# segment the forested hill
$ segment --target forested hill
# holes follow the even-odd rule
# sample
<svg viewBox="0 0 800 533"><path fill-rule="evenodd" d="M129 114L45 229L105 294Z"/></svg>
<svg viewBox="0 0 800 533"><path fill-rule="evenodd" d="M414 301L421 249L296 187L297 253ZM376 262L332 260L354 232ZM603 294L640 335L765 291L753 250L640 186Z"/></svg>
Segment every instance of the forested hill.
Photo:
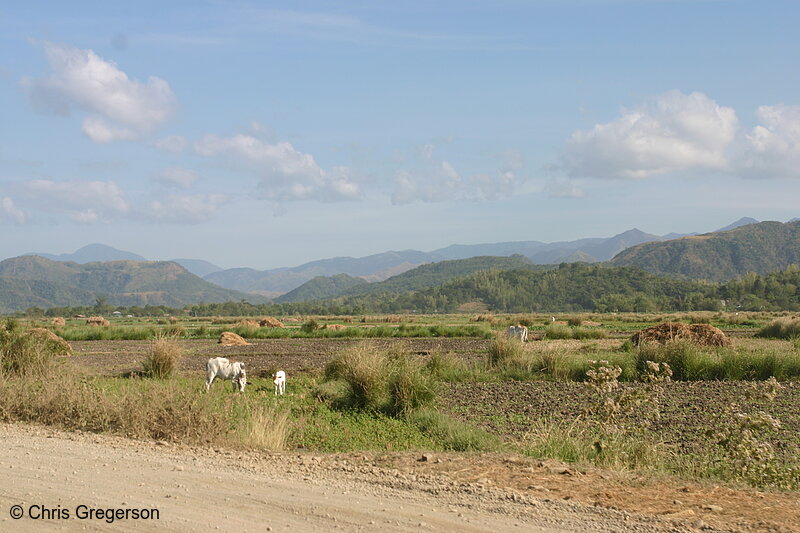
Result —
<svg viewBox="0 0 800 533"><path fill-rule="evenodd" d="M349 313L360 312L454 312L463 304L476 302L495 312L610 311L735 310L800 309L800 270L795 266L763 276L752 274L721 284L656 276L635 267L613 267L596 264L563 264L551 270L535 271L527 269L483 271L433 287L411 292L338 298L314 304L314 308L336 310Z"/></svg>
<svg viewBox="0 0 800 533"><path fill-rule="evenodd" d="M610 263L617 266L636 266L653 273L675 275L688 278L720 281L737 278L749 272L763 274L783 270L793 264L800 264L800 221L786 223L774 222L764 222L742 226L731 230L681 238L675 240L642 244L626 249L613 258Z"/></svg>
<svg viewBox="0 0 800 533"><path fill-rule="evenodd" d="M453 279L440 285L409 292L369 294L336 298L327 302L332 308L355 310L362 309L377 312L417 311L422 312L453 312L466 303L479 302L491 310L507 312L564 311L573 310L641 310L676 309L688 305L698 308L714 306L713 296L709 296L709 285L699 282L659 277L637 268L579 264L563 264L549 270L539 271L528 269L496 270L483 270L467 276ZM318 302L318 307L326 303Z"/></svg>
<svg viewBox="0 0 800 533"><path fill-rule="evenodd" d="M30 307L77 306L93 304L99 296L114 305L157 305L178 306L205 301L210 302L238 301L244 299L254 302L264 302L264 298L218 287L190 273L184 268L173 262L116 261L79 264L72 262L53 261L39 256L23 256L0 261L0 310L13 311L26 309Z"/></svg>
<svg viewBox="0 0 800 533"><path fill-rule="evenodd" d="M476 257L465 259L444 261L422 265L384 281L352 287L340 295L344 296L373 295L407 292L437 286L453 279L469 275L479 271L495 269L500 270L525 269L536 270L554 269L554 265L536 265L528 259L520 255L514 255L509 257Z"/></svg>
<svg viewBox="0 0 800 533"><path fill-rule="evenodd" d="M314 278L295 289L275 299L275 301L280 303L287 302L294 302L315 300L335 297L352 288L367 285L367 281L361 278L353 277L346 274L339 274L332 276L319 276Z"/></svg>

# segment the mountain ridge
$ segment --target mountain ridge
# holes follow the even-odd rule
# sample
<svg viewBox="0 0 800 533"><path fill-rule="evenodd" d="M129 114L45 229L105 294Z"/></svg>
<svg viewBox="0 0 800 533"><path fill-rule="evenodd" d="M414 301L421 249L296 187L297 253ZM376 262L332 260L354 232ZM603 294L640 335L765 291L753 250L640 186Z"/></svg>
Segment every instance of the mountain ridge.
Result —
<svg viewBox="0 0 800 533"><path fill-rule="evenodd" d="M236 301L246 299L254 303L263 302L267 299L216 286L192 274L174 261L141 261L125 260L84 263L54 261L41 256L29 255L0 261L0 311L21 311L33 306L44 307L91 305L101 296L111 305L145 306L154 305L181 306L202 301L213 302Z"/></svg>

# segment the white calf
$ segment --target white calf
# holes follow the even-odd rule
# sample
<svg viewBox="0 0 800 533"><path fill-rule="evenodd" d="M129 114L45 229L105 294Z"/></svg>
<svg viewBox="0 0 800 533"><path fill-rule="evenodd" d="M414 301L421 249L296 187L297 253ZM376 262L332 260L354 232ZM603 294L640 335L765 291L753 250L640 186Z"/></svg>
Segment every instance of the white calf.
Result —
<svg viewBox="0 0 800 533"><path fill-rule="evenodd" d="M275 395L283 395L285 391L286 375L284 371L280 370L273 374L274 391Z"/></svg>
<svg viewBox="0 0 800 533"><path fill-rule="evenodd" d="M506 338L512 339L517 339L522 342L527 342L528 332L527 326L519 325L517 326L509 326L505 332Z"/></svg>
<svg viewBox="0 0 800 533"><path fill-rule="evenodd" d="M231 380L234 392L238 388L239 392L243 392L247 381L244 363L240 362L230 362L227 358L217 357L208 360L207 365L207 378L205 383L206 391L209 391L214 379L218 377L224 380Z"/></svg>

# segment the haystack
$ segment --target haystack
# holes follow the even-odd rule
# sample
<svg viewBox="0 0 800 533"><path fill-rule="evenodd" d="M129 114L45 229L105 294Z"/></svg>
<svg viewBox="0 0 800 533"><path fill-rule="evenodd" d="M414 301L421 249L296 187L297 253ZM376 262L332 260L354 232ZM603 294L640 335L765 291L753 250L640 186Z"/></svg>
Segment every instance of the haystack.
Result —
<svg viewBox="0 0 800 533"><path fill-rule="evenodd" d="M69 343L54 333L47 329L43 328L31 328L26 331L25 335L34 338L50 347L55 354L65 356L72 356L72 349Z"/></svg>
<svg viewBox="0 0 800 533"><path fill-rule="evenodd" d="M693 324L689 325L678 322L666 322L661 324L644 329L634 334L631 339L634 345L657 342L663 344L678 340L682 340L702 346L731 346L732 342L719 328L706 324Z"/></svg>
<svg viewBox="0 0 800 533"><path fill-rule="evenodd" d="M66 322L64 318L62 317L55 317L51 320L51 324L54 326L65 326Z"/></svg>
<svg viewBox="0 0 800 533"><path fill-rule="evenodd" d="M96 326L109 326L110 322L101 316L97 316L93 317L86 318L86 324Z"/></svg>
<svg viewBox="0 0 800 533"><path fill-rule="evenodd" d="M325 329L330 330L337 331L347 329L347 326L346 326L342 324L329 324L325 326Z"/></svg>
<svg viewBox="0 0 800 533"><path fill-rule="evenodd" d="M254 328L261 327L259 323L253 320L249 320L245 319L233 324L233 327L250 327Z"/></svg>
<svg viewBox="0 0 800 533"><path fill-rule="evenodd" d="M271 317L263 317L259 322L260 327L282 328L286 327L281 321L276 318L269 316Z"/></svg>
<svg viewBox="0 0 800 533"><path fill-rule="evenodd" d="M220 344L225 346L246 345L251 345L245 339L235 333L226 331L222 333L218 342Z"/></svg>

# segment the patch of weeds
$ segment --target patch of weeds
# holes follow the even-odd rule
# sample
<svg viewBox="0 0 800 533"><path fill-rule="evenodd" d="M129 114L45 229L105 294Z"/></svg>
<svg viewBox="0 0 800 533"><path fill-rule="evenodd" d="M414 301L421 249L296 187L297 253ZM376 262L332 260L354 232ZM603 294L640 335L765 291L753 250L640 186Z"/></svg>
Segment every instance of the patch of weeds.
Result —
<svg viewBox="0 0 800 533"><path fill-rule="evenodd" d="M772 487L784 489L795 489L800 487L800 466L794 461L790 464L780 460L773 442L775 437L782 429L781 421L763 410L753 410L737 403L731 403L719 417L714 429L709 432L714 439L719 451L719 456L713 460L714 469L725 478L746 482L757 487ZM750 405L758 401L772 404L782 387L773 377L766 381L755 383L745 396Z"/></svg>

